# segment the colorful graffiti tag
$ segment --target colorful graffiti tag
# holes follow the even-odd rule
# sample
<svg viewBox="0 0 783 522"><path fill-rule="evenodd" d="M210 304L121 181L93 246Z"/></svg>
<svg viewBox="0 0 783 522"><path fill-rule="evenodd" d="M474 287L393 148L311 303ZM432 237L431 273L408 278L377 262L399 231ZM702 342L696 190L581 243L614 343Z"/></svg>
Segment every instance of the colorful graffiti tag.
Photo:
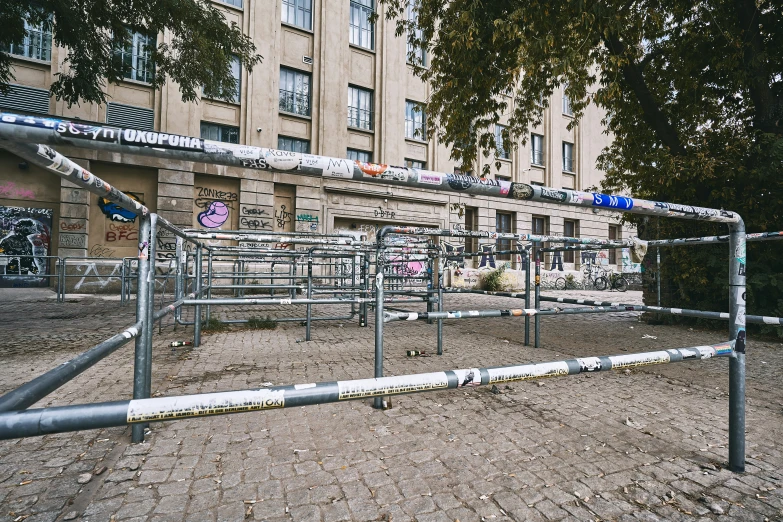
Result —
<svg viewBox="0 0 783 522"><path fill-rule="evenodd" d="M102 213L111 221L118 221L128 223L135 223L136 218L136 214L123 208L116 204L102 197L98 197L98 205ZM142 198L142 195L131 192L125 192L130 198L144 205L145 204Z"/></svg>
<svg viewBox="0 0 783 522"><path fill-rule="evenodd" d="M208 208L198 214L197 219L200 225L206 228L218 228L226 222L229 216L229 211L227 205L221 201L214 201L209 204Z"/></svg>
<svg viewBox="0 0 783 522"><path fill-rule="evenodd" d="M0 207L0 287L19 287L46 286L49 278L41 277L49 274L48 263L44 256L49 255L53 213L51 209L15 207Z"/></svg>

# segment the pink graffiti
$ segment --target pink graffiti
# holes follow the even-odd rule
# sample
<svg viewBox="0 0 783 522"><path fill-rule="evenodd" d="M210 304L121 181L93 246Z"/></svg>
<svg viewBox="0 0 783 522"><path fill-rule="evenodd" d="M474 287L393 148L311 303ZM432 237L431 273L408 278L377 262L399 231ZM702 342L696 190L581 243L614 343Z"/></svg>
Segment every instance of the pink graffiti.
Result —
<svg viewBox="0 0 783 522"><path fill-rule="evenodd" d="M35 200L35 193L31 190L16 186L16 184L12 182L7 182L0 186L0 197L5 197L11 199L28 199Z"/></svg>

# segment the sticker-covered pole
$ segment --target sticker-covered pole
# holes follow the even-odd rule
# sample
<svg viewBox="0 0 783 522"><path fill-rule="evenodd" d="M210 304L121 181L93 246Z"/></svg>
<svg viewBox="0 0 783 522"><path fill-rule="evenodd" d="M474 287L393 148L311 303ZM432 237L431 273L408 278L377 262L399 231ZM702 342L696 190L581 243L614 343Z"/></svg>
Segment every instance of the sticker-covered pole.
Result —
<svg viewBox="0 0 783 522"><path fill-rule="evenodd" d="M384 281L382 261L381 260L382 256L379 250L377 255L375 288L375 360L374 377L379 378L383 377L383 339L384 317ZM382 397L375 397L373 406L377 409L381 409L383 405Z"/></svg>
<svg viewBox="0 0 783 522"><path fill-rule="evenodd" d="M312 300L312 288L313 266L313 259L311 254L307 260L307 297L308 301ZM306 341L311 341L311 331L312 309L312 303L308 302L306 306Z"/></svg>
<svg viewBox="0 0 783 522"><path fill-rule="evenodd" d="M729 364L729 468L733 471L742 473L745 469L745 363L746 341L745 319L746 295L746 242L744 222L740 219L738 222L730 225L730 234L729 295L730 313L729 326L730 340L735 341L735 356L730 359Z"/></svg>
<svg viewBox="0 0 783 522"><path fill-rule="evenodd" d="M442 312L444 308L444 265L443 258L439 257L438 260L438 296L437 311ZM437 321L437 355L443 355L443 319L438 318Z"/></svg>
<svg viewBox="0 0 783 522"><path fill-rule="evenodd" d="M202 277L203 247L199 244L196 248L196 256L194 268L194 273L195 277L194 282L194 286L195 298L197 301L203 299L202 292L202 285L203 287ZM196 348L200 347L202 322L201 311L201 306L196 303L194 310L194 347Z"/></svg>
<svg viewBox="0 0 783 522"><path fill-rule="evenodd" d="M153 352L152 348L154 329L154 318L155 308L154 303L156 271L156 252L157 220L158 216L154 213L150 215L150 230L149 234L150 240L148 252L149 252L149 266L147 276L147 314L143 328L145 333L144 338L146 349L145 371L146 375L145 380L145 397L151 397L152 371L152 358Z"/></svg>
<svg viewBox="0 0 783 522"><path fill-rule="evenodd" d="M535 284L534 309L540 309L540 282L541 278L540 273L541 257L541 253L540 249L535 249ZM534 348L540 348L540 319L539 315L536 315L534 321Z"/></svg>
<svg viewBox="0 0 783 522"><path fill-rule="evenodd" d="M530 308L530 251L526 248L523 253L525 264L525 283L524 308ZM524 346L530 346L530 320L529 316L526 316L524 326Z"/></svg>
<svg viewBox="0 0 783 522"><path fill-rule="evenodd" d="M369 255L365 253L361 258L360 286L361 290L360 294L363 300L368 298L369 270ZM367 304L364 300L359 307L359 327L367 327L367 311L368 309Z"/></svg>
<svg viewBox="0 0 783 522"><path fill-rule="evenodd" d="M139 244L137 278L136 313L136 321L142 323L141 333L135 339L134 375L133 396L135 400L147 398L145 394L146 390L146 364L147 352L145 338L148 330L145 324L148 320L148 286L150 234L150 215L144 215L140 217L139 232ZM132 443L139 443L144 441L144 426L135 424L132 429Z"/></svg>

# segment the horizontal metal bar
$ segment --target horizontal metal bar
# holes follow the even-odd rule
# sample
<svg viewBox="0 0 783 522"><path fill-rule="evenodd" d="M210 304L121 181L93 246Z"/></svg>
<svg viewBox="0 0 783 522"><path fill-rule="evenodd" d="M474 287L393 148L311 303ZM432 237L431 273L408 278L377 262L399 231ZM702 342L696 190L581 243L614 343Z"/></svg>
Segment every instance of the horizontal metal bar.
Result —
<svg viewBox="0 0 783 522"><path fill-rule="evenodd" d="M0 412L24 409L32 405L94 365L136 337L142 327L143 322L140 321L68 361L37 377L16 389L7 393L0 398Z"/></svg>
<svg viewBox="0 0 783 522"><path fill-rule="evenodd" d="M468 310L464 311L454 311L410 313L388 312L384 313L384 322L446 319L461 319L525 317L553 315L565 315L612 312L626 312L626 307L616 306L595 306L597 307L573 308L537 309Z"/></svg>
<svg viewBox="0 0 783 522"><path fill-rule="evenodd" d="M10 113L0 113L0 142L3 146L14 145L6 140L71 146L164 158L170 161L190 161L226 165L298 175L305 175L441 191L451 193L493 196L518 202L535 201L607 211L731 223L737 223L741 217L730 211L646 200L623 196L539 186L523 183L379 164L370 164L349 160L227 143L159 132L86 124L59 118L26 116ZM33 145L35 151L43 149L43 157L49 157L51 149L45 145Z"/></svg>
<svg viewBox="0 0 783 522"><path fill-rule="evenodd" d="M653 312L691 317L722 320L729 320L730 314L726 312L717 312L653 306L643 305L636 305L617 303L580 299L576 299L541 296L539 300L549 302L557 302L569 304L580 304L594 306L605 306L622 307L627 311ZM745 319L747 323L757 324L778 325L783 325L783 317L749 315L745 315Z"/></svg>
<svg viewBox="0 0 783 522"><path fill-rule="evenodd" d="M385 396L437 391L448 389L463 389L486 385L628 368L632 367L700 360L733 356L734 341L718 344L623 355L588 357L501 367L459 369L428 373L343 381L335 381L297 385L276 386L268 388L79 405L0 413L0 439L7 439L131 424L174 420L216 415L306 406Z"/></svg>

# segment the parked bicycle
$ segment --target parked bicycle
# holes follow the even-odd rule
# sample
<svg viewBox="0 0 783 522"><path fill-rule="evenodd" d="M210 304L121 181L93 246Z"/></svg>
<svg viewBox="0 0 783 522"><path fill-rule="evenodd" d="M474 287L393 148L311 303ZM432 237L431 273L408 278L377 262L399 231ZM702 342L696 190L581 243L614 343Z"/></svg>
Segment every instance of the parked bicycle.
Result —
<svg viewBox="0 0 783 522"><path fill-rule="evenodd" d="M586 290L589 286L593 286L595 289L603 291L608 287L608 279L605 277L606 271L596 264L589 263L583 266L583 286Z"/></svg>
<svg viewBox="0 0 783 522"><path fill-rule="evenodd" d="M570 274L565 277L561 277L556 279L555 284L555 289L560 290L573 289L577 289L579 285L577 283L573 275Z"/></svg>
<svg viewBox="0 0 783 522"><path fill-rule="evenodd" d="M615 273L611 270L603 270L604 274L597 279L595 283L596 288L603 290L607 288L607 286L612 290L616 290L620 292L625 292L628 287L628 281L619 273ZM599 279L600 283L600 289L599 286Z"/></svg>

